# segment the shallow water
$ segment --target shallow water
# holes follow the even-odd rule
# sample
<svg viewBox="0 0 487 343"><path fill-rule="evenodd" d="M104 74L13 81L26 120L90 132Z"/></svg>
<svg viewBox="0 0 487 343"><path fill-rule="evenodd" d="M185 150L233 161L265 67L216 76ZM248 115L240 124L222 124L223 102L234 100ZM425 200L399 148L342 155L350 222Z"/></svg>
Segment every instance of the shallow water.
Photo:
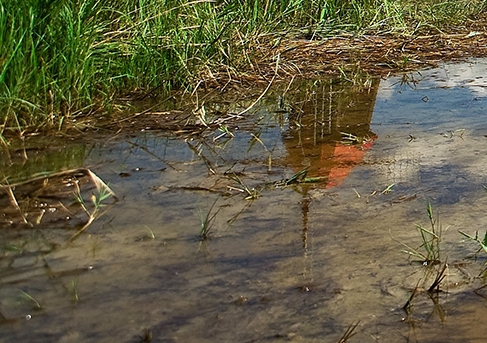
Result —
<svg viewBox="0 0 487 343"><path fill-rule="evenodd" d="M134 135L77 144L61 142L60 148L39 149L39 142L32 139L3 157L2 174L12 184L33 174L85 167L96 173L115 193L119 201L107 200L106 212L73 240L68 241L87 218L84 212L67 205L75 199L69 187L54 201L43 193L34 197L29 189L30 205L54 209L40 216L26 210L20 198L24 185L13 190L33 227L26 225L3 193L0 198L5 213L1 219L3 252L0 262L0 342L139 342L144 332L150 332L153 342L337 342L351 324L359 323L348 342L483 342L487 328L478 321L486 315L484 281L478 277L486 256L480 252L478 260L468 259L479 247L475 242L466 240L459 232L485 234L487 139L485 78L486 60L477 60L469 63L449 64L436 69L371 82L369 89L358 90L327 80L304 83L269 93L260 107L228 127L234 138L219 131L183 137L153 130ZM430 228L426 208L431 202L442 238L440 262L448 264L438 292L424 292L433 282L427 273L439 267L422 265L403 252L405 244L420 251L421 239L415 224ZM208 240L200 240L201 221L214 215ZM309 183L290 183L292 176L307 167ZM86 202L94 188L89 180L82 182ZM408 311L402 308L417 286ZM234 104L237 112L252 102ZM71 185L63 174L62 187Z"/></svg>

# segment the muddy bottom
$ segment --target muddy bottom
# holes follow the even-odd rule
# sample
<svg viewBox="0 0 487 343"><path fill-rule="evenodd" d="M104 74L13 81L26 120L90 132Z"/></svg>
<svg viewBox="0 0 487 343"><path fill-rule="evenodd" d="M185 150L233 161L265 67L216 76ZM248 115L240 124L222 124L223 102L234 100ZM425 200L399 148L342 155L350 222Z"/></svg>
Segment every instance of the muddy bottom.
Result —
<svg viewBox="0 0 487 343"><path fill-rule="evenodd" d="M364 88L329 80L313 80L270 91L256 108L238 116L253 101L233 103L236 120L227 122L201 116L195 125L212 124L208 130L182 134L157 131L157 127L114 139L95 139L90 143L63 142L59 145L32 138L2 154L1 177L0 342L338 342L349 330L348 342L484 342L487 329L477 321L487 315L483 274L486 255L481 245L486 229L487 141L485 60L476 60L392 78L370 80Z"/></svg>

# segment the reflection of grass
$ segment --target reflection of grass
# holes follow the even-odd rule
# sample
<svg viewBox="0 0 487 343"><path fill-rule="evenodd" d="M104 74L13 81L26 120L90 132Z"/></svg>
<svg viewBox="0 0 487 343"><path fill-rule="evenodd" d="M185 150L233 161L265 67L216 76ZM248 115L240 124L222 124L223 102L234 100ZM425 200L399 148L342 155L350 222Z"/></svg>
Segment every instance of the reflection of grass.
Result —
<svg viewBox="0 0 487 343"><path fill-rule="evenodd" d="M78 278L76 277L71 280L71 287L70 291L72 296L72 300L74 304L77 304L79 302L78 287Z"/></svg>
<svg viewBox="0 0 487 343"><path fill-rule="evenodd" d="M152 342L153 336L152 332L150 328L144 328L139 336L140 338L140 343L148 343Z"/></svg>
<svg viewBox="0 0 487 343"><path fill-rule="evenodd" d="M247 151L248 152L251 150L255 143L256 142L258 142L264 149L268 155L268 170L270 171L272 168L272 155L271 151L267 148L263 141L260 138L260 134L262 133L255 134L251 133L252 137L253 137L250 143L249 147Z"/></svg>
<svg viewBox="0 0 487 343"><path fill-rule="evenodd" d="M431 316L436 312L438 315L441 322L444 322L446 317L446 313L443 307L440 303L440 294L439 285L444 277L446 276L445 271L448 265L444 264L446 265L440 270L435 279L435 281L427 291L419 287L421 280L419 280L416 286L411 293L407 301L402 308L408 316L404 320L409 323L413 323L418 321L414 319L414 306L413 302L415 298L422 294L426 295L432 302L433 308L431 312L425 320L428 321Z"/></svg>
<svg viewBox="0 0 487 343"><path fill-rule="evenodd" d="M362 70L358 62L353 65L350 65L346 67L338 67L340 74L340 79L350 83L354 86L361 88L369 88L372 83L372 79L370 75Z"/></svg>
<svg viewBox="0 0 487 343"><path fill-rule="evenodd" d="M347 329L340 339L339 338L338 343L344 343L348 342L349 339L357 333L355 331L360 321L356 321L358 322L354 324L353 323L349 325Z"/></svg>

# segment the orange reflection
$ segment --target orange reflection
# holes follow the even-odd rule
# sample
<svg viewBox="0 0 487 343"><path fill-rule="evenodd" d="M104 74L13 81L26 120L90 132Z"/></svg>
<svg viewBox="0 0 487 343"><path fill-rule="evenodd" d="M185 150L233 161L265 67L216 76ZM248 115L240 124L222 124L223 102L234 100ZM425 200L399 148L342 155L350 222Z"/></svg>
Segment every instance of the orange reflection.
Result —
<svg viewBox="0 0 487 343"><path fill-rule="evenodd" d="M308 168L308 177L318 177L324 180L322 188L330 188L340 185L347 177L355 166L361 163L366 152L372 145L377 136L369 130L379 84L379 80L373 80L369 88L358 91L348 90L339 85L328 82L322 84L312 90L306 90L304 99L296 104L301 107L295 106L295 114L290 116L290 129L285 133L284 142L288 153L284 162L296 172Z"/></svg>

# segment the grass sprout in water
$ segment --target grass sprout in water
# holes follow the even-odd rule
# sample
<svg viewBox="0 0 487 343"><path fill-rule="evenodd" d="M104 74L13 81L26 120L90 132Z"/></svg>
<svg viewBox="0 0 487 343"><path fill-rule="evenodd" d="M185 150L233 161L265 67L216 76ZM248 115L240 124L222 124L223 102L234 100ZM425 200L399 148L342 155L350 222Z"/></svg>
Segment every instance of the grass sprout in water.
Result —
<svg viewBox="0 0 487 343"><path fill-rule="evenodd" d="M253 200L258 198L259 197L259 193L256 189L252 188L250 188L246 185L243 182L235 173L230 173L229 178L237 183L238 183L241 188L231 187L231 189L237 190L248 195L245 198L245 200Z"/></svg>
<svg viewBox="0 0 487 343"><path fill-rule="evenodd" d="M218 129L221 132L218 136L213 138L213 140L214 142L225 136L227 136L230 138L234 138L234 135L226 125L220 125Z"/></svg>
<svg viewBox="0 0 487 343"><path fill-rule="evenodd" d="M220 210L219 208L216 212L213 212L213 209L216 204L218 200L218 197L213 203L208 211L205 215L202 210L198 210L198 214L200 218L201 228L199 236L202 241L209 239L210 235L210 231L212 227L214 219Z"/></svg>
<svg viewBox="0 0 487 343"><path fill-rule="evenodd" d="M39 302L32 296L26 292L22 290L20 290L22 297L27 300L32 302L35 306L34 308L38 310L42 309L42 308Z"/></svg>
<svg viewBox="0 0 487 343"><path fill-rule="evenodd" d="M470 240L475 242L480 246L478 250L475 252L474 256L476 256L479 252L483 250L486 254L487 252L487 230L482 238L480 237L478 231L475 232L475 236L468 235L468 234L462 231L458 232ZM487 273L487 262L485 262L479 275L485 277Z"/></svg>
<svg viewBox="0 0 487 343"><path fill-rule="evenodd" d="M416 224L416 227L420 235L422 243L418 248L414 248L407 244L400 242L398 242L406 248L402 251L412 256L416 257L421 261L423 265L440 264L441 250L441 245L440 247L441 240L442 228L439 222L439 218L434 219L433 211L431 203L428 203L427 208L427 212L430 223L430 229L424 227L420 224Z"/></svg>
<svg viewBox="0 0 487 343"><path fill-rule="evenodd" d="M80 234L86 230L94 221L106 212L102 210L105 205L102 203L110 197L117 199L114 192L110 188L107 184L100 179L96 174L89 170L88 169L88 174L93 182L94 183L96 192L92 193L90 197L93 207L91 210L86 203L81 193L81 190L77 181L74 184L76 188L75 193L76 199L88 217L88 221L74 234L71 236L70 241L76 238Z"/></svg>
<svg viewBox="0 0 487 343"><path fill-rule="evenodd" d="M480 247L477 251L476 254L483 250L483 251L487 253L487 230L483 238L480 238L479 235L478 231L475 232L475 236L468 235L468 234L464 232L459 230L460 235L461 234L470 240L477 242Z"/></svg>
<svg viewBox="0 0 487 343"><path fill-rule="evenodd" d="M442 227L440 224L438 215L434 216L432 205L428 201L427 210L430 228L426 228L419 224L416 224L416 228L420 236L422 242L420 246L416 249L404 243L400 242L405 248L404 252L411 256L417 257L424 267L422 276L417 282L403 308L409 318L413 316L413 300L421 294L426 294L433 304L435 310L438 314L441 321L445 321L445 314L441 304L439 295L442 291L440 287L448 272L449 265L447 261L441 262L441 256Z"/></svg>

